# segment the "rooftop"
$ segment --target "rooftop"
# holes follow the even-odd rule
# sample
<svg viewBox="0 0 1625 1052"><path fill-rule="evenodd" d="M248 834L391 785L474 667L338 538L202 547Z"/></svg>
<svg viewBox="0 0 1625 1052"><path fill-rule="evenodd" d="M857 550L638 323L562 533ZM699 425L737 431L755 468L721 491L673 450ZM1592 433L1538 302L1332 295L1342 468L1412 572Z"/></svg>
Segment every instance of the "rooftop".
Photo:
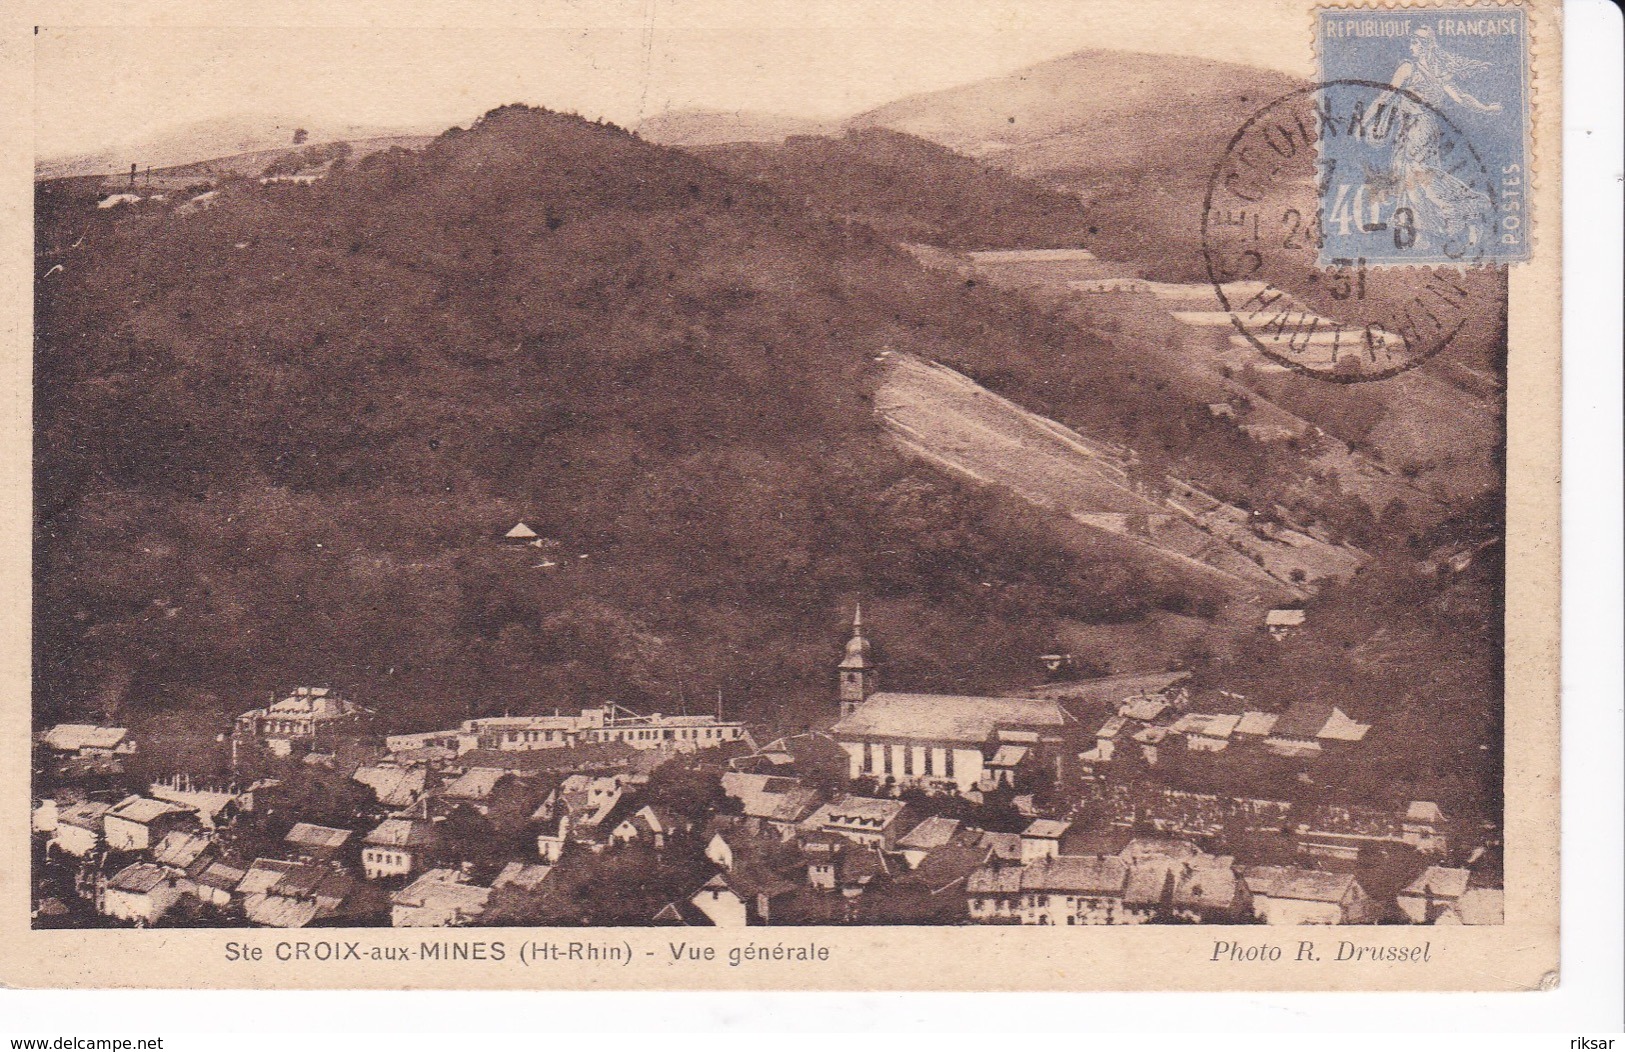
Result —
<svg viewBox="0 0 1625 1052"><path fill-rule="evenodd" d="M1400 894L1435 898L1459 898L1466 893L1470 874L1468 870L1435 865L1429 867L1409 885Z"/></svg>
<svg viewBox="0 0 1625 1052"><path fill-rule="evenodd" d="M364 839L364 843L375 846L405 848L428 846L437 839L437 833L432 824L423 820L400 817L391 817L369 832Z"/></svg>
<svg viewBox="0 0 1625 1052"><path fill-rule="evenodd" d="M444 788L444 796L475 801L488 799L499 783L510 774L506 770L495 768L474 767L469 769Z"/></svg>
<svg viewBox="0 0 1625 1052"><path fill-rule="evenodd" d="M1279 718L1276 714L1259 711L1246 711L1240 718L1234 730L1234 734L1257 736L1261 737L1269 735Z"/></svg>
<svg viewBox="0 0 1625 1052"><path fill-rule="evenodd" d="M1247 869L1243 877L1251 893L1266 895L1273 898L1339 903L1347 896L1355 883L1354 875L1347 873L1337 873L1278 866L1254 866Z"/></svg>
<svg viewBox="0 0 1625 1052"><path fill-rule="evenodd" d="M152 857L155 862L180 869L190 867L211 845L211 839L201 834L190 834L177 830L166 834L152 850Z"/></svg>
<svg viewBox="0 0 1625 1052"><path fill-rule="evenodd" d="M891 737L981 746L990 740L1001 726L1058 727L1066 721L1058 703L1046 699L893 693L880 692L870 696L857 710L837 723L832 732L839 737Z"/></svg>
<svg viewBox="0 0 1625 1052"><path fill-rule="evenodd" d="M728 772L721 776L721 785L725 794L741 801L743 814L750 817L787 822L798 822L817 804L819 797L817 791L803 786L797 779L768 775Z"/></svg>
<svg viewBox="0 0 1625 1052"><path fill-rule="evenodd" d="M483 911L493 889L464 883L459 872L448 869L435 869L428 871L392 896L392 903L398 907L450 910L469 915L477 914Z"/></svg>
<svg viewBox="0 0 1625 1052"><path fill-rule="evenodd" d="M1023 838L1038 839L1060 839L1070 827L1070 823L1062 821L1047 819L1039 819L1032 822L1021 834Z"/></svg>
<svg viewBox="0 0 1625 1052"><path fill-rule="evenodd" d="M137 894L145 894L166 883L169 879L165 870L151 863L140 862L131 865L120 871L109 881L107 888L120 891Z"/></svg>
<svg viewBox="0 0 1625 1052"><path fill-rule="evenodd" d="M76 751L87 748L100 749L114 749L124 741L128 733L126 728L79 724L60 724L47 731L42 740L45 745L59 751Z"/></svg>
<svg viewBox="0 0 1625 1052"><path fill-rule="evenodd" d="M495 890L511 886L529 892L535 892L552 870L551 866L540 864L529 864L515 861L505 865L493 882L491 889Z"/></svg>
<svg viewBox="0 0 1625 1052"><path fill-rule="evenodd" d="M1189 713L1182 716L1173 724L1171 729L1178 733L1221 739L1228 739L1236 729L1241 719L1239 715L1219 714Z"/></svg>
<svg viewBox="0 0 1625 1052"><path fill-rule="evenodd" d="M1129 867L1119 858L1108 857L1067 857L1049 858L1022 868L1021 886L1023 890L1107 894L1124 892Z"/></svg>
<svg viewBox="0 0 1625 1052"><path fill-rule="evenodd" d="M299 821L289 830L284 839L289 843L318 849L338 849L353 835L351 830L328 827Z"/></svg>
<svg viewBox="0 0 1625 1052"><path fill-rule="evenodd" d="M122 800L107 813L109 818L115 817L139 824L147 824L167 815L193 813L195 809L171 802L156 800L136 795L132 795Z"/></svg>
<svg viewBox="0 0 1625 1052"><path fill-rule="evenodd" d="M932 816L919 823L905 836L898 841L898 847L926 850L937 848L947 844L952 840L960 825L959 821L939 816Z"/></svg>
<svg viewBox="0 0 1625 1052"><path fill-rule="evenodd" d="M871 826L879 829L897 818L906 806L901 800L886 800L848 795L837 801L824 804L808 819L808 824L819 826L831 825L840 826Z"/></svg>

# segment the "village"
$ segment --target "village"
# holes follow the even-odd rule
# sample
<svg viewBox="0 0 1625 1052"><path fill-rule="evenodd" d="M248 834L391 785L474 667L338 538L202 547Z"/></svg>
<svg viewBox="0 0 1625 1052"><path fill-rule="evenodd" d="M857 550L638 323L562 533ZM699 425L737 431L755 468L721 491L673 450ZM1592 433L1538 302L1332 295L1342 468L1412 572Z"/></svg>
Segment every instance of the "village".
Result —
<svg viewBox="0 0 1625 1052"><path fill-rule="evenodd" d="M228 732L231 779L211 781L182 770L143 785L125 773L142 745L124 728L72 723L47 728L36 740L36 846L35 923L54 926L305 926L975 924L1500 924L1499 831L1450 817L1433 800L1407 800L1391 809L1194 791L1165 784L1157 774L1185 757L1274 758L1312 765L1321 757L1360 749L1370 728L1333 706L1301 703L1270 712L1224 692L1195 699L1181 671L1073 680L1066 654L1040 655L1041 683L1006 697L884 692L860 608L835 671L839 716L830 726L775 736L724 714L638 714L613 705L562 713L472 718L440 731L389 734L366 709L334 689L303 686L239 715ZM1265 627L1278 640L1302 629L1302 611L1281 611ZM607 904L590 890L610 879L628 891Z"/></svg>

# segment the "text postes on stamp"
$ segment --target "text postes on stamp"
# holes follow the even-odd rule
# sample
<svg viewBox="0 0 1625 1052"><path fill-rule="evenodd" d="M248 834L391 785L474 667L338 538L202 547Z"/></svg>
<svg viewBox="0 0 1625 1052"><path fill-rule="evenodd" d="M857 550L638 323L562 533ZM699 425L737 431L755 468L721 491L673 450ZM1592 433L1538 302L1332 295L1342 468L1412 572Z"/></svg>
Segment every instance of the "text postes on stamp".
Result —
<svg viewBox="0 0 1625 1052"><path fill-rule="evenodd" d="M1315 85L1290 93L1262 108L1239 129L1213 172L1202 218L1203 248L1211 281L1242 337L1266 357L1299 371L1343 383L1379 380L1409 369L1445 349L1498 295L1503 278L1490 253L1497 192L1491 172L1471 142L1442 113L1408 90L1384 81L1351 80ZM1445 230L1426 226L1421 210L1397 204L1387 159L1403 149L1407 126L1426 122L1458 196L1491 201L1490 211L1465 211ZM1402 257L1409 267L1391 266Z"/></svg>
<svg viewBox="0 0 1625 1052"><path fill-rule="evenodd" d="M1381 134L1324 136L1321 141L1323 238L1320 262L1364 258L1370 266L1522 261L1529 259L1529 227L1526 209L1528 98L1528 32L1522 7L1459 6L1438 8L1321 8L1316 14L1321 83L1368 82L1390 86L1392 91L1364 101L1373 109L1361 123Z"/></svg>

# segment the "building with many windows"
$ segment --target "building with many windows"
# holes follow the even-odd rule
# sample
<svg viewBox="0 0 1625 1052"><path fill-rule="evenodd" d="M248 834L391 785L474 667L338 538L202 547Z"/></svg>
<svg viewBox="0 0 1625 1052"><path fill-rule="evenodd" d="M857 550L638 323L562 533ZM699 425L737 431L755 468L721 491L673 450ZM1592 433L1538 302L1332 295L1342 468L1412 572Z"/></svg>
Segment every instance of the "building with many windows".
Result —
<svg viewBox="0 0 1625 1052"><path fill-rule="evenodd" d="M621 743L636 749L664 749L687 753L747 739L745 724L711 715L641 715L614 705L585 709L578 715L549 715L488 717L463 721L457 728L441 731L388 736L386 746L393 754L436 746L461 755L477 749L507 752L565 748L598 744Z"/></svg>
<svg viewBox="0 0 1625 1052"><path fill-rule="evenodd" d="M861 620L855 617L852 637L839 668L842 716L830 733L848 755L850 778L870 777L881 783L964 793L992 788L995 781L1009 781L1008 776L996 775L995 760L1014 764L1017 752L1023 760L1058 739L1069 718L1054 699L1028 697L985 697L887 692L872 690L875 682L868 641L863 637Z"/></svg>

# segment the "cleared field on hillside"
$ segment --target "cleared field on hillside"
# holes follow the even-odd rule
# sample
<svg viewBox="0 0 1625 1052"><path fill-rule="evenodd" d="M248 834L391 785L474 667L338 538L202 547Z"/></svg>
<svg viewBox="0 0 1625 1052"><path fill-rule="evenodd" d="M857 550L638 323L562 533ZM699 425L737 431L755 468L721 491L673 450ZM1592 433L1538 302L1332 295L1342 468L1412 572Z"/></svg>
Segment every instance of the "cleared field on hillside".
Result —
<svg viewBox="0 0 1625 1052"><path fill-rule="evenodd" d="M1364 559L1352 548L1331 545L1288 529L1255 527L1249 514L1175 480L1135 479L1133 452L1093 443L1051 420L1025 410L949 368L908 355L887 355L886 379L877 393L876 408L902 449L944 468L987 484L1004 486L1031 503L1060 511L1085 528L1111 534L1160 559L1223 581L1233 595L1259 601L1282 601L1306 598L1314 580L1349 575Z"/></svg>

